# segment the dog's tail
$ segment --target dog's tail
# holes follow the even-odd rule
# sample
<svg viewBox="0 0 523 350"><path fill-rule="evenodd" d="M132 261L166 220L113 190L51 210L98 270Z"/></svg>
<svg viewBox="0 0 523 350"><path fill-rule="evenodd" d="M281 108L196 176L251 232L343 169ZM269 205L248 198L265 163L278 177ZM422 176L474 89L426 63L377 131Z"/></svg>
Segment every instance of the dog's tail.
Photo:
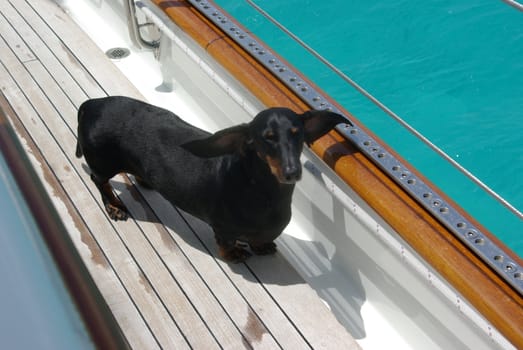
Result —
<svg viewBox="0 0 523 350"><path fill-rule="evenodd" d="M77 158L81 158L83 156L83 152L79 143L80 142L77 142L76 151L75 155L76 155Z"/></svg>
<svg viewBox="0 0 523 350"><path fill-rule="evenodd" d="M79 107L78 112L78 119L77 117L78 123L78 137L77 141L76 150L75 154L77 158L81 158L83 156L83 152L79 141L80 135L80 120L82 117L84 113L83 106L83 104Z"/></svg>

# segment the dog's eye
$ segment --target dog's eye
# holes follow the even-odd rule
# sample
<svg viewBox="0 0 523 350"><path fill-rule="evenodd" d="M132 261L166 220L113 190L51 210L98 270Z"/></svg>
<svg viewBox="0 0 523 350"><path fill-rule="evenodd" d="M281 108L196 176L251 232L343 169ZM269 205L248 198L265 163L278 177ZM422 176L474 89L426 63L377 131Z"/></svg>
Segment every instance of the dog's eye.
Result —
<svg viewBox="0 0 523 350"><path fill-rule="evenodd" d="M267 140L271 141L275 141L277 137L275 133L271 130L268 130L263 133L263 137Z"/></svg>

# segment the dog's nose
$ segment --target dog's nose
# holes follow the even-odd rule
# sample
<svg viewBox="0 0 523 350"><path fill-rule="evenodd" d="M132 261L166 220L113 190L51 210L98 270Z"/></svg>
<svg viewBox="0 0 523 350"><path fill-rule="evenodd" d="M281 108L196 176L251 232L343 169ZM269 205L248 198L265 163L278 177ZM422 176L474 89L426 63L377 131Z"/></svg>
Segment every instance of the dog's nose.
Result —
<svg viewBox="0 0 523 350"><path fill-rule="evenodd" d="M286 166L283 170L283 175L285 183L287 183L291 184L296 182L300 180L301 178L301 167L293 166Z"/></svg>

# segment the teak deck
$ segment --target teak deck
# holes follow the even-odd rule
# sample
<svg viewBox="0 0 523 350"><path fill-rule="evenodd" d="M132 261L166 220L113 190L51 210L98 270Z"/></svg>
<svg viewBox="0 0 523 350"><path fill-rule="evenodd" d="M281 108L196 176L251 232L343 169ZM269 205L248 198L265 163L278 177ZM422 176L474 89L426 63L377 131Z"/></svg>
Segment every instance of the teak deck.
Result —
<svg viewBox="0 0 523 350"><path fill-rule="evenodd" d="M124 222L112 222L102 208L98 192L91 181L84 160L74 157L76 142L76 110L88 98L119 94L140 98L140 94L120 72L61 9L51 0L3 0L0 4L0 102L61 216L76 247L132 348L143 349L283 348L288 349L323 348L350 349L359 347L314 292L278 253L273 257L254 257L245 264L231 265L219 260L213 237L207 225L176 210L158 194L135 186L130 178L121 175L112 182L134 218Z"/></svg>

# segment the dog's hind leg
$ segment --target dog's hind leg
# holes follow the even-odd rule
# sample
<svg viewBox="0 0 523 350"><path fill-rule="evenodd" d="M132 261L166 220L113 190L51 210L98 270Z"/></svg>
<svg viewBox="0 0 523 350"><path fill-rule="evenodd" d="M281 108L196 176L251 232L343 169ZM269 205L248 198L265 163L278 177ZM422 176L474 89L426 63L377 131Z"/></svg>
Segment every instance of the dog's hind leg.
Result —
<svg viewBox="0 0 523 350"><path fill-rule="evenodd" d="M113 189L109 182L109 179L98 176L94 173L92 173L91 176L92 181L94 182L101 194L102 200L105 208L108 214L111 219L116 221L121 220L125 221L129 217L129 213L126 207L121 201L114 193Z"/></svg>

